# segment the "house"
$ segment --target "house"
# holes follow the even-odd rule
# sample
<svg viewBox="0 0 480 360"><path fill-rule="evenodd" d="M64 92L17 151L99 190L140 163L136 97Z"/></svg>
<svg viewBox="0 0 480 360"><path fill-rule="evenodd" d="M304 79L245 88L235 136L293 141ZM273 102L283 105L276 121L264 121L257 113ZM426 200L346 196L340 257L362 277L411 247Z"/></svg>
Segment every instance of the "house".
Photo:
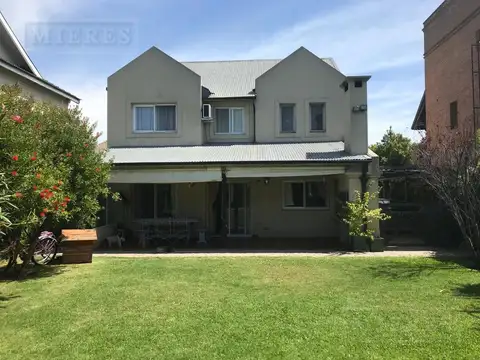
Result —
<svg viewBox="0 0 480 360"><path fill-rule="evenodd" d="M480 104L480 0L446 0L432 13L424 23L425 92L422 98L412 126L412 130L426 130L429 135L438 131L449 131L464 128L475 130L479 128Z"/></svg>
<svg viewBox="0 0 480 360"><path fill-rule="evenodd" d="M56 105L67 107L71 102L79 104L80 100L79 98L51 83L44 79L39 72L15 35L2 13L0 11L0 85L7 84L11 85L17 84L22 88L24 92L34 97L35 99L50 102Z"/></svg>
<svg viewBox="0 0 480 360"><path fill-rule="evenodd" d="M301 239L313 238L320 247L325 239L339 239L343 225L337 216L340 202L354 197L356 191L377 190L379 176L378 159L368 148L367 89L368 76L346 76L341 73L333 59L322 59L302 47L283 59L267 60L180 62L153 46L108 78L108 156L115 162L110 181L113 189L121 194L123 201L107 203L107 218L109 223L118 223L138 234L139 227L152 219L191 219L197 229L229 239L237 237L272 239L282 238Z"/></svg>

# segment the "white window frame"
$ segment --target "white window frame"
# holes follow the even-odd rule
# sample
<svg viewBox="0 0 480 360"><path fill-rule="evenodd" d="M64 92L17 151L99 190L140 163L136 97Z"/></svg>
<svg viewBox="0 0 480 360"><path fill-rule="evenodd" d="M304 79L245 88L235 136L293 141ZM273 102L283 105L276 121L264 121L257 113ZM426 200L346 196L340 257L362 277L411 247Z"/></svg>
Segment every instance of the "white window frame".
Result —
<svg viewBox="0 0 480 360"><path fill-rule="evenodd" d="M215 135L244 135L245 133L245 112L243 107L217 107L214 109L215 113L215 118L214 131ZM233 127L233 110L241 110L242 112L242 131L240 132L235 132L231 131L227 132L217 132L217 110L221 110L222 109L228 109L229 111L229 130L234 128Z"/></svg>
<svg viewBox="0 0 480 360"><path fill-rule="evenodd" d="M178 128L178 119L177 104L165 104L137 104L133 105L133 132L136 133L176 133ZM155 107L165 107L168 106L173 106L175 109L175 130L155 130L156 120L156 114ZM154 130L136 130L136 108L153 108L153 114Z"/></svg>
<svg viewBox="0 0 480 360"><path fill-rule="evenodd" d="M329 210L328 187L326 179L317 179L313 180L291 180L283 181L282 186L282 206L283 210L301 210L305 211L314 210ZM327 189L326 202L326 206L322 207L306 207L306 183L312 182L324 182ZM286 185L292 183L303 183L303 206L291 207L293 206L286 206L285 201L285 195Z"/></svg>
<svg viewBox="0 0 480 360"><path fill-rule="evenodd" d="M284 103L279 103L279 122L280 122L279 126L280 134L293 134L297 132L297 128L296 109L296 104L294 103L290 103L286 102ZM282 128L283 124L282 113L282 107L286 107L288 106L292 106L293 108L293 130L291 131L284 131Z"/></svg>
<svg viewBox="0 0 480 360"><path fill-rule="evenodd" d="M322 133L326 132L326 124L327 126L326 119L326 103L321 101L312 101L308 103L308 111L309 127L309 131L312 133ZM317 104L322 104L323 106L323 129L321 130L316 130L312 129L312 115L311 106Z"/></svg>

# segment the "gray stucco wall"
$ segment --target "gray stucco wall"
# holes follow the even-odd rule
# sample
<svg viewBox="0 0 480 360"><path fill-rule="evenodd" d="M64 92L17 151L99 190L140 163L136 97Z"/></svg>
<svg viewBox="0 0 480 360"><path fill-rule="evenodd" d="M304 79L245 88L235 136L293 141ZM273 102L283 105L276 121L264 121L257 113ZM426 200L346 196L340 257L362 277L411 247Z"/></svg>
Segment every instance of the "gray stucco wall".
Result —
<svg viewBox="0 0 480 360"><path fill-rule="evenodd" d="M108 78L108 115L107 135L109 147L148 146L191 145L200 145L202 141L201 106L201 92L200 77L178 62L156 48L152 48ZM133 128L133 108L134 104L175 104L177 115L177 130L172 133L134 133Z"/></svg>
<svg viewBox="0 0 480 360"><path fill-rule="evenodd" d="M64 107L68 107L69 101L65 98L55 93L20 76L10 71L0 67L0 84L7 84L11 85L18 84L26 94L31 95L38 100L52 103L52 104Z"/></svg>

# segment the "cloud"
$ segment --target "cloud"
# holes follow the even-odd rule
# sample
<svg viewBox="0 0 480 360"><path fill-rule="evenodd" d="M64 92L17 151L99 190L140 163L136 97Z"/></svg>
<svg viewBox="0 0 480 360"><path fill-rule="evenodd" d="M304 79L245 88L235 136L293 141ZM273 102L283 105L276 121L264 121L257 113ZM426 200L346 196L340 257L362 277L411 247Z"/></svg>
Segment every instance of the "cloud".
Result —
<svg viewBox="0 0 480 360"><path fill-rule="evenodd" d="M80 1L70 1L67 7L64 0L13 0L1 0L1 10L12 28L22 44L25 44L25 40L26 26L31 23L46 21L55 16L73 13L79 6L83 6Z"/></svg>
<svg viewBox="0 0 480 360"><path fill-rule="evenodd" d="M373 74L372 79L369 84L370 101L369 108L369 142L377 142L386 129L391 125L398 131L410 136L415 135L409 130L424 88L423 77L423 34L421 30L423 22L436 7L440 4L442 0L405 0L401 2L394 0L365 0L352 2L348 5L314 15L308 20L280 30L247 48L236 49L230 44L235 44L235 38L228 38L230 45L222 37L212 38L196 44L188 44L172 50L172 55L181 59L210 58L218 59L283 58L302 45L319 56L334 57L342 72L346 74ZM387 86L381 79L387 75L388 79Z"/></svg>
<svg viewBox="0 0 480 360"><path fill-rule="evenodd" d="M231 31L202 34L192 34L178 46L164 50L179 60L209 60L224 59L283 58L302 45L320 56L333 56L344 74L372 74L372 79L369 83L369 142L378 141L386 129L391 125L398 131L411 135L410 126L424 88L423 79L423 42L422 23L442 0L361 0L347 0L342 2L332 2L331 9L323 8L321 13L312 13L310 17L290 26L279 28L273 32L245 41L245 35L240 31ZM97 122L101 131L106 130L106 78L117 69L92 72L91 57L79 55L75 62L58 62L58 68L52 69L46 78L82 98L81 106L88 117ZM64 0L44 0L40 1L20 0L0 0L2 11L22 42L25 32L25 25L30 22L43 21L65 17L74 18L77 11L97 3L90 1L71 0L66 7ZM242 18L242 27L256 26L261 30L262 24L258 19L270 22L275 19L268 13L256 15L251 25ZM116 59L125 56L126 54L105 54ZM275 18L279 26L283 20L276 13ZM156 40L153 34L148 40L153 45ZM126 11L131 4L124 3ZM98 61L106 63L106 58Z"/></svg>
<svg viewBox="0 0 480 360"><path fill-rule="evenodd" d="M106 106L107 100L106 89L106 78L89 75L86 63L79 71L72 71L75 69L65 69L65 66L58 66L58 69L64 69L55 72L46 77L47 80L61 87L82 99L80 106L82 108L84 115L90 119L92 123L98 123L97 129L103 133L100 139L102 141L106 139L106 125L107 113ZM82 6L86 6L89 1L69 1L69 5L65 6L65 0L43 0L39 1L23 0L0 0L2 12L22 44L25 44L25 30L27 25L32 23L48 21L55 17L71 15Z"/></svg>

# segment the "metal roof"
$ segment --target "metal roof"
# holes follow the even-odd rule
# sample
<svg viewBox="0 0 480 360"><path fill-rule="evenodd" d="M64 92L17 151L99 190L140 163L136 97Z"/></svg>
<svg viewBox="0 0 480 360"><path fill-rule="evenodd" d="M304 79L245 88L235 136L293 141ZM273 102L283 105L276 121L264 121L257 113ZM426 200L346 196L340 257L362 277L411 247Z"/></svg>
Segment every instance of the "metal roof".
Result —
<svg viewBox="0 0 480 360"><path fill-rule="evenodd" d="M107 154L107 159L113 159L115 164L164 164L225 163L318 163L343 162L355 162L370 161L371 157L367 155L352 155L345 151L343 142L319 142L315 143L289 143L267 144L242 144L194 146L156 147L110 148Z"/></svg>
<svg viewBox="0 0 480 360"><path fill-rule="evenodd" d="M200 76L202 85L213 93L209 98L220 98L243 97L254 96L252 91L255 87L255 80L274 66L279 63L283 59L275 59L271 60L247 60L225 61L210 61L188 62L181 63ZM332 58L321 58L329 65L338 70L336 63Z"/></svg>

